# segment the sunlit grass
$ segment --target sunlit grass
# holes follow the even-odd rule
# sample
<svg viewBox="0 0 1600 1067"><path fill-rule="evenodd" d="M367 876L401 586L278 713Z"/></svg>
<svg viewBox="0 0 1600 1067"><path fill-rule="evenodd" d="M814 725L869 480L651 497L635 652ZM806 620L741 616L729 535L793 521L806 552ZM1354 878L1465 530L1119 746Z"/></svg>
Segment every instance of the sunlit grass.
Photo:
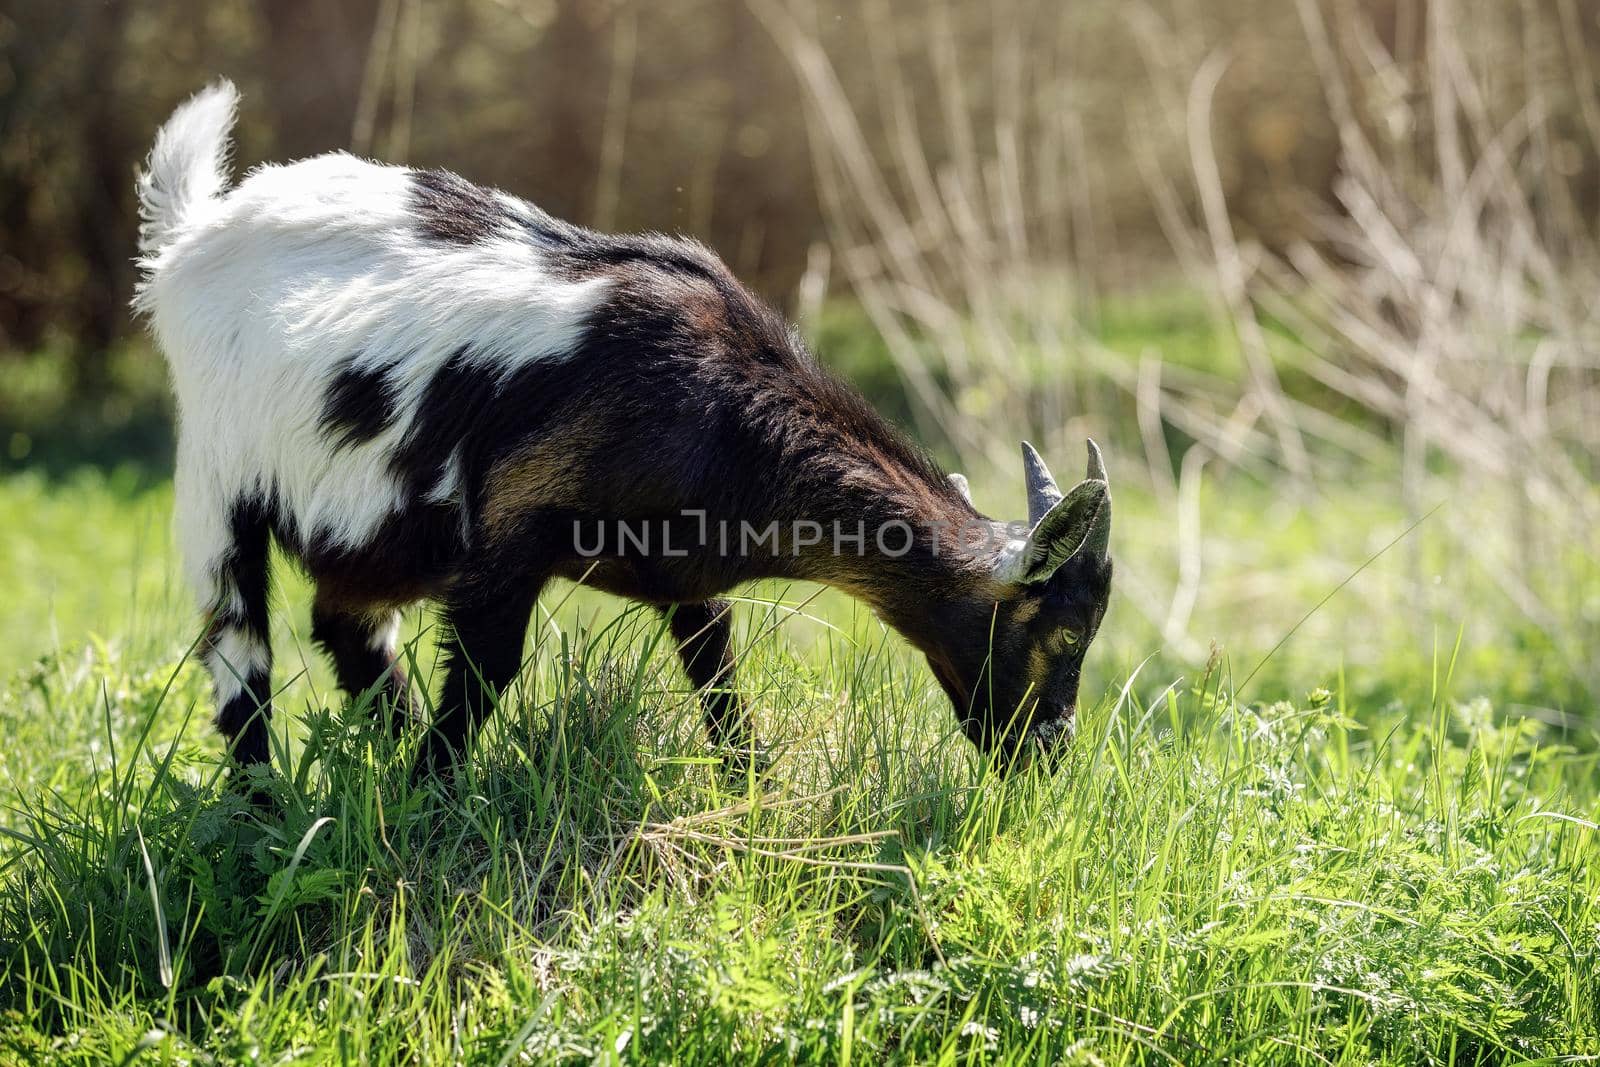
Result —
<svg viewBox="0 0 1600 1067"><path fill-rule="evenodd" d="M895 652L838 641L830 659L797 663L785 649L753 649L760 727L785 753L765 779L726 778L705 751L694 703L654 639L654 618L633 613L589 635L547 629L546 649L489 732L456 795L407 786L404 756L367 725L364 708L305 704L271 789L282 811L264 818L219 785L215 740L199 721L204 682L191 667L102 660L75 680L53 679L6 702L7 751L45 762L26 789L8 786L0 968L10 1053L114 1063L142 1046L145 1062L185 1062L202 1049L225 1061L506 1062L599 1057L717 1063L732 1059L1088 1061L1126 1059L1377 1062L1482 1061L1595 1049L1597 899L1595 757L1542 743L1539 725L1501 720L1483 702L1415 708L1360 723L1327 691L1299 703L1238 707L1222 674L1171 689L1150 706L1112 694L1085 711L1073 751L1058 774L1002 781L977 766L933 688Z"/></svg>
<svg viewBox="0 0 1600 1067"><path fill-rule="evenodd" d="M1003 781L982 769L921 662L861 610L808 588L756 589L740 608L741 684L779 761L758 781L723 772L655 615L559 589L544 602L524 670L454 795L406 784L410 738L398 750L333 693L304 636L304 582L280 566L278 812L261 816L227 789L203 674L185 658L193 627L163 551L127 552L132 527L165 509L165 491L119 497L104 486L48 493L26 482L5 489L38 514L33 552L75 597L72 627L101 612L106 641L55 648L14 675L0 706L0 1062L549 1062L554 1060L920 1062L1487 1062L1600 1050L1596 950L1600 932L1597 759L1586 736L1491 706L1462 681L1458 633L1339 671L1339 656L1295 689L1270 665L1238 702L1232 688L1256 661L1243 650L1196 671L1139 655L1134 615L1099 644L1078 738L1058 773ZM428 618L411 619L416 676L436 683ZM1347 574L1301 574L1300 613ZM1335 599L1327 610L1341 627L1361 626L1364 604ZM153 591L131 615L114 593L129 582ZM71 509L98 519L72 528Z"/></svg>

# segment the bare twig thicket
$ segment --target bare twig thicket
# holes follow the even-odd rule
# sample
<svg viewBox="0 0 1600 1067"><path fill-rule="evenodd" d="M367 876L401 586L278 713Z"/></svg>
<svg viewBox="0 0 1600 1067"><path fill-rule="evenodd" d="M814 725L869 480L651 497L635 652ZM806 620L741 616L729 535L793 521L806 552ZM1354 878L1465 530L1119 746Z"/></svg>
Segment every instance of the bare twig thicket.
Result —
<svg viewBox="0 0 1600 1067"><path fill-rule="evenodd" d="M1182 280L1210 296L1221 336L1235 344L1245 374L1231 378L1105 349L1093 331L1097 302L1085 265L1115 240L1096 228L1104 172L1091 152L1070 34L1039 32L1033 4L997 2L979 36L995 75L979 101L955 71L959 45L950 6L933 4L919 30L869 2L877 98L851 97L836 73L809 6L796 0L749 0L795 70L808 104L813 154L836 267L884 337L929 432L976 464L1009 462L994 426L1024 428L1065 449L1102 403L1136 408L1140 440L1120 442L1123 468L1142 450L1151 489L1177 528L1169 583L1125 573L1123 589L1181 655L1205 654L1190 625L1205 560L1229 549L1201 541L1202 472L1271 478L1296 505L1315 510L1354 479L1399 496L1410 521L1447 499L1429 535L1446 537L1449 557L1483 572L1563 662L1552 665L1600 692L1591 650L1600 638L1600 490L1600 238L1577 187L1600 145L1600 83L1584 41L1582 0L1511 4L1458 0L1402 2L1387 35L1358 0L1297 0L1299 62L1316 75L1339 154L1338 176L1307 237L1270 250L1239 236L1213 144L1213 96L1232 71L1229 41L1210 41L1196 22L1142 1L1126 5L1115 27L1143 59L1142 99L1153 103L1154 121L1129 121L1122 150L1134 162ZM1407 600L1470 618L1478 606L1464 599L1446 606L1414 557ZM912 55L949 68L934 99L916 96L904 66ZM1316 386L1287 392L1279 378L1291 372ZM1193 442L1179 457L1168 454L1170 440Z"/></svg>

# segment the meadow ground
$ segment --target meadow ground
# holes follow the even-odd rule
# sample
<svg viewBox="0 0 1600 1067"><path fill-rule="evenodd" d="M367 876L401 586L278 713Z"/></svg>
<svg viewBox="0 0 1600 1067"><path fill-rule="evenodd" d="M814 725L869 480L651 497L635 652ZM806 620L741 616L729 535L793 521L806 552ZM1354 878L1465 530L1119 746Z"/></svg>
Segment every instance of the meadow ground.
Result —
<svg viewBox="0 0 1600 1067"><path fill-rule="evenodd" d="M947 18L866 35L868 65L777 2L748 4L798 78L827 243L808 254L796 312L817 352L922 439L986 465L966 471L986 512L1022 513L1014 435L1031 432L1063 479L1080 468L1084 435L1106 444L1116 508L1113 608L1089 657L1077 738L1059 768L1004 780L980 767L923 664L860 609L809 588L755 587L739 608L740 684L777 762L758 780L724 771L655 617L564 586L544 597L523 671L454 795L406 784L412 736L397 746L334 693L308 642L305 585L283 566L274 616L280 734L270 816L248 807L227 784L204 678L189 656L199 631L170 549L169 416L160 360L135 339L75 366L63 353L6 354L0 405L0 1063L345 1064L613 1062L1466 1064L1600 1061L1600 432L1600 252L1588 166L1600 127L1578 3L1445 5L1375 5L1261 4L1306 31L1268 49L1320 83L1337 136L1337 173L1230 163L1227 141L1292 142L1304 107L1269 77L1241 82L1258 60L1212 17L1165 19L1153 5L1070 5L1084 30L1029 34L999 6L986 53L955 48ZM77 270L79 235L123 264L103 217L40 235L46 271L10 287L25 296L63 285L62 316L82 315L84 278L120 308L116 271ZM1264 205L1314 204L1305 232L1255 233ZM430 620L408 619L415 681L434 683ZM1122 202L1162 230L1156 254L1117 222ZM50 179L47 215L103 182ZM1259 123L1228 107L1228 89L1277 110ZM1102 25L1119 6L1133 12L1120 50ZM54 133L21 146L91 144ZM1120 79L1083 62L1085 41ZM460 145L455 113L438 135Z"/></svg>
<svg viewBox="0 0 1600 1067"><path fill-rule="evenodd" d="M1256 672L1273 641L1408 524L1361 493L1310 519L1265 488L1234 485L1207 509L1221 522L1193 629L1231 642L1207 667L1185 668L1137 606L1142 586L1166 581L1155 501L1119 494L1119 602L1094 650L1077 741L1057 774L1002 781L978 767L939 690L910 652L850 602L805 588L756 588L740 609L741 683L780 759L759 781L722 772L655 617L567 587L546 595L531 645L532 663L485 737L457 797L406 784L406 757L333 693L307 641L304 583L278 566L279 814L263 819L225 788L203 675L185 656L196 632L167 539L170 490L137 477L15 475L0 484L6 605L0 739L0 1063L827 1062L1508 1062L1600 1054L1600 784L1590 718L1558 696L1563 677L1496 618L1400 616L1392 573L1432 553L1425 523L1338 593ZM429 620L410 619L417 679L432 675Z"/></svg>

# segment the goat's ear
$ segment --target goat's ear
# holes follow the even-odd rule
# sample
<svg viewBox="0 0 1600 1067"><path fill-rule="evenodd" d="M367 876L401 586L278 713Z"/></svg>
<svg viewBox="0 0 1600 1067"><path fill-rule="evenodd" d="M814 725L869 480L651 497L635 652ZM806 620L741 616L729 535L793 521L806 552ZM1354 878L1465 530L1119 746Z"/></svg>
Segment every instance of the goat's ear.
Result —
<svg viewBox="0 0 1600 1067"><path fill-rule="evenodd" d="M1035 451L1024 443L1024 455L1029 477L1030 531L1026 539L1006 552L997 566L997 576L1003 581L1024 585L1046 582L1065 562L1081 555L1103 561L1109 554L1111 498L1103 460L1095 443L1089 440L1087 477L1062 497ZM1035 498L1048 499L1044 479L1057 498L1040 515L1033 515Z"/></svg>
<svg viewBox="0 0 1600 1067"><path fill-rule="evenodd" d="M971 493L969 482L965 476L959 473L953 473L949 475L949 480L961 497L970 505L975 506Z"/></svg>

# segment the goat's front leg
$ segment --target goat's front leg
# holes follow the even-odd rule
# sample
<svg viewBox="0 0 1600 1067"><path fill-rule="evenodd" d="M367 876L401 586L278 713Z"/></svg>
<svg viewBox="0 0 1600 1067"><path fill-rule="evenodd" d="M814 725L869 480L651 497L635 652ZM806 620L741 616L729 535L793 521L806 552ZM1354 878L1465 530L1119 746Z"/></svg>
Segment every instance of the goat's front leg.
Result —
<svg viewBox="0 0 1600 1067"><path fill-rule="evenodd" d="M418 753L413 779L449 771L456 759L463 757L484 718L492 711L502 690L514 679L522 663L522 651L532 609L543 581L520 574L496 573L493 567L477 568L451 591L444 609L446 666L446 679L430 729Z"/></svg>
<svg viewBox="0 0 1600 1067"><path fill-rule="evenodd" d="M678 603L664 608L686 673L702 699L708 732L713 743L731 750L742 759L759 751L750 734L746 709L733 685L735 662L732 652L732 605L726 600L709 600L704 602Z"/></svg>

